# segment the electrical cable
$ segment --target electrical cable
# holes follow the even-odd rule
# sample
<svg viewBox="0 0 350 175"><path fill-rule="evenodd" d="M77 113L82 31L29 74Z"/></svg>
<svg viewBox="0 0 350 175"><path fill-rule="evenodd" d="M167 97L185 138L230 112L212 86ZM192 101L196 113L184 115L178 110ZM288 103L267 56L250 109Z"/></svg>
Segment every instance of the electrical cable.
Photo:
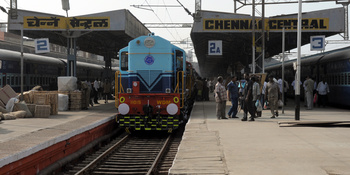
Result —
<svg viewBox="0 0 350 175"><path fill-rule="evenodd" d="M173 21L169 12L167 8L168 7L165 7L167 13L171 22L172 24L173 22ZM178 37L181 39L181 38L176 28L175 27L175 31ZM165 0L162 0L164 5L166 6L166 5L164 1Z"/></svg>
<svg viewBox="0 0 350 175"><path fill-rule="evenodd" d="M151 9L152 11L156 16L161 23L164 24L160 18L154 11L150 5L147 0L145 0L148 5ZM172 33L170 32L168 28L166 28L169 33L173 38L175 41L176 39Z"/></svg>

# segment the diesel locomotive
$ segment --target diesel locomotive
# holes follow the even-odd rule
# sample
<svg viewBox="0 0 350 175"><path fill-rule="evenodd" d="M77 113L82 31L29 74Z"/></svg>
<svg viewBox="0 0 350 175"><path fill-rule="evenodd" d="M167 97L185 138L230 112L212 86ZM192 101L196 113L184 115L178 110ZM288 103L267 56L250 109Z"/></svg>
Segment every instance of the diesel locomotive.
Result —
<svg viewBox="0 0 350 175"><path fill-rule="evenodd" d="M141 36L130 41L127 46L119 51L120 70L115 73L115 89L116 99L115 104L118 109L118 113L116 119L120 127L124 127L127 131L144 130L154 130L171 132L188 119L188 114L192 107L194 96L193 91L194 83L194 70L189 62L186 62L186 52L182 49L172 44L167 40L153 34L146 36Z"/></svg>

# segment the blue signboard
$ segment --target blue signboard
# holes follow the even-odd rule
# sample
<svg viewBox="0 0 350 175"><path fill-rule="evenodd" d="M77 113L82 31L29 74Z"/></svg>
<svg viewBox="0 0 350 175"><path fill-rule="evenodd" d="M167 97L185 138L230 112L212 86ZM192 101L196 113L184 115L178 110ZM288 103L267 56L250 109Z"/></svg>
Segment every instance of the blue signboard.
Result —
<svg viewBox="0 0 350 175"><path fill-rule="evenodd" d="M39 39L36 39L34 40L35 44L35 53L46 53L50 52L50 50L49 39L47 38L43 38Z"/></svg>
<svg viewBox="0 0 350 175"><path fill-rule="evenodd" d="M222 55L222 40L209 40L208 43L208 55Z"/></svg>
<svg viewBox="0 0 350 175"><path fill-rule="evenodd" d="M310 39L310 50L313 51L320 51L325 50L325 37L324 35L322 36L311 36Z"/></svg>

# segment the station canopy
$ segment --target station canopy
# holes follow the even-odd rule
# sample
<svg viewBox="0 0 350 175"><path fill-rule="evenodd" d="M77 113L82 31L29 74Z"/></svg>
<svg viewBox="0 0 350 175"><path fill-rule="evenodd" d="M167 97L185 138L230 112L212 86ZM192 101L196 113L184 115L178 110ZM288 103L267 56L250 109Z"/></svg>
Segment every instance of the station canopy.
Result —
<svg viewBox="0 0 350 175"><path fill-rule="evenodd" d="M9 32L19 34L22 27L21 23L23 22L24 36L35 39L42 38L49 38L49 42L67 47L67 37L77 38L76 45L80 50L99 55L106 56L110 58L116 58L117 52L122 48L126 46L130 40L142 35L146 35L151 32L134 16L127 10L124 9L120 10L77 16L68 17L44 13L22 10L17 9L18 19L11 19L9 16L9 24L8 26Z"/></svg>
<svg viewBox="0 0 350 175"><path fill-rule="evenodd" d="M191 33L191 38L193 42L200 70L202 76L209 76L226 75L230 72L240 72L243 68L252 63L252 16L248 15L207 11L199 11L196 15L195 21ZM264 23L265 27L265 59L282 52L282 30L285 26L285 51L290 50L297 47L297 24L298 14L292 14L288 15L274 16L265 19ZM310 36L320 36L318 35L330 36L344 32L344 8L335 8L326 10L310 12L302 14L302 45L310 43ZM255 27L256 39L260 39L261 44L262 21L261 17L255 17L256 23ZM256 58L260 53L261 49L257 43L256 52ZM222 47L215 44L218 40ZM221 52L218 55L215 51Z"/></svg>

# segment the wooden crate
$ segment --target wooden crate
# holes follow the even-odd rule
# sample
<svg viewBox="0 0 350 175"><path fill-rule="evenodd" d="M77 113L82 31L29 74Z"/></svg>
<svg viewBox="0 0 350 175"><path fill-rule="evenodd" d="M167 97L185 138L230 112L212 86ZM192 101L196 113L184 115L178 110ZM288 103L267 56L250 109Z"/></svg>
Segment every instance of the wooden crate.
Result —
<svg viewBox="0 0 350 175"><path fill-rule="evenodd" d="M29 110L33 115L34 117L35 111L35 106L37 105L33 104L27 104L27 106Z"/></svg>
<svg viewBox="0 0 350 175"><path fill-rule="evenodd" d="M34 104L39 105L50 105L50 113L51 115L55 115L58 114L58 96L57 91L33 91L34 93Z"/></svg>
<svg viewBox="0 0 350 175"><path fill-rule="evenodd" d="M81 110L83 106L82 105L82 101L85 100L85 99L82 92L80 91L58 91L59 94L64 94L69 96L69 107L68 105L69 110Z"/></svg>
<svg viewBox="0 0 350 175"><path fill-rule="evenodd" d="M33 104L40 105L49 105L50 103L49 94L51 93L48 91L34 91L34 97Z"/></svg>
<svg viewBox="0 0 350 175"><path fill-rule="evenodd" d="M82 92L80 91L71 91L69 95L69 109L72 110L81 110L82 108L82 103L81 105L82 97Z"/></svg>
<svg viewBox="0 0 350 175"><path fill-rule="evenodd" d="M57 91L58 95L59 94L69 95L70 91Z"/></svg>
<svg viewBox="0 0 350 175"><path fill-rule="evenodd" d="M72 100L81 100L82 98L82 92L76 91L71 91L69 94L69 99Z"/></svg>
<svg viewBox="0 0 350 175"><path fill-rule="evenodd" d="M81 101L79 100L72 100L74 101L70 101L69 104L69 109L72 110L81 110L82 106L81 105Z"/></svg>
<svg viewBox="0 0 350 175"><path fill-rule="evenodd" d="M34 91L26 91L28 92L24 92L23 95L23 100L28 104L33 104L34 100Z"/></svg>
<svg viewBox="0 0 350 175"><path fill-rule="evenodd" d="M49 94L50 104L50 108L51 106L50 111L50 115L57 115L58 113L58 94L56 93L51 93Z"/></svg>
<svg viewBox="0 0 350 175"><path fill-rule="evenodd" d="M34 117L41 118L48 118L50 115L50 107L51 109L50 105L36 105L35 108Z"/></svg>

